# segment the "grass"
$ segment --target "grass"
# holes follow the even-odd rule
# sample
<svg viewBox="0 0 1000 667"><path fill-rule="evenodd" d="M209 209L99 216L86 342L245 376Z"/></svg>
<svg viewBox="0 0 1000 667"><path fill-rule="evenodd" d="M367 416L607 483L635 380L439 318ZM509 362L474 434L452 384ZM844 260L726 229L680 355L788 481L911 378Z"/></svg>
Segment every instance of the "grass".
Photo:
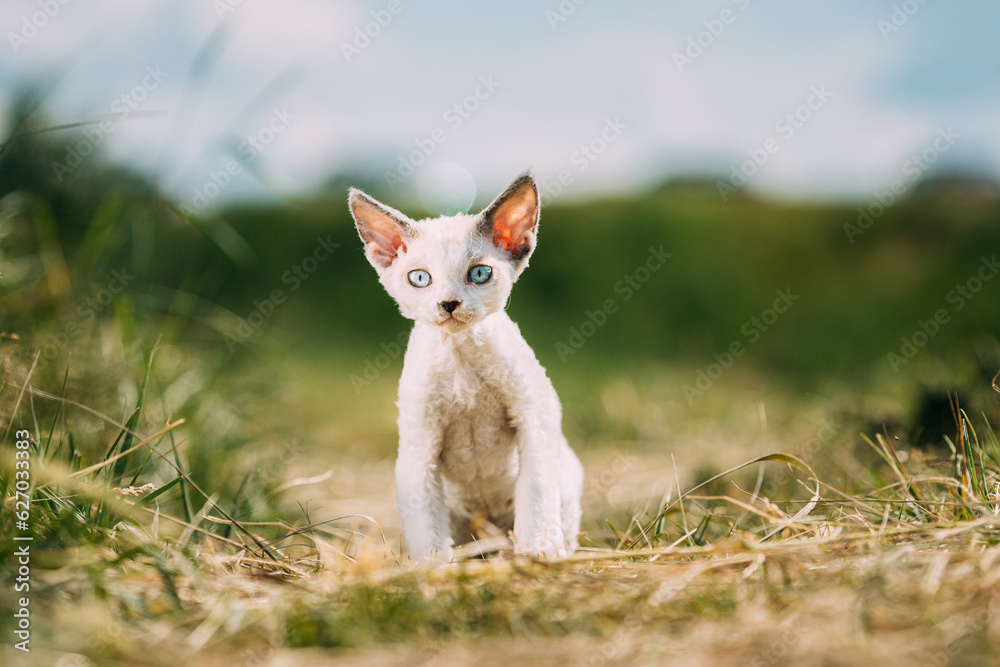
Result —
<svg viewBox="0 0 1000 667"><path fill-rule="evenodd" d="M129 665L392 664L871 664L989 664L1000 647L1000 549L996 378L995 308L982 295L898 375L878 361L978 263L982 248L996 246L996 203L980 205L956 228L958 207L930 206L920 197L887 214L855 250L846 247L840 226L851 210L742 201L725 207L670 190L634 200L547 208L546 247L512 306L564 399L566 432L587 466L583 548L570 559L539 561L505 555L438 568L414 568L403 559L391 488L395 441L393 401L399 357L360 392L349 382L403 327L359 253L340 198L336 225L324 200L291 208L235 210L207 221L184 220L153 185L94 160L57 186L45 167L65 152L26 111L0 147L0 543L0 608L18 608L16 537L31 534L31 655L13 649L14 616L0 613L0 663ZM551 351L654 242L675 253L674 262L565 365ZM695 402L681 392L773 297L773 289L792 280L804 289L802 304ZM246 341L228 349L244 314L329 230L346 252L323 267ZM963 389L950 397L955 426L949 439L924 436L913 387ZM30 530L19 530L17 440L30 451ZM113 270L136 276L111 295Z"/></svg>
<svg viewBox="0 0 1000 667"><path fill-rule="evenodd" d="M261 456L237 476L217 475L214 488L199 482L189 464L207 431L154 408L172 384L157 377L159 349L134 360L131 398L115 419L75 399L77 373L66 372L55 394L35 387L28 357L18 361L8 342L0 385L1 427L30 432L31 489L33 664L50 664L61 654L81 655L80 664L267 664L285 659L390 661L414 654L447 662L492 661L499 650L529 664L558 660L599 664L696 661L759 664L815 663L860 664L876 655L895 662L985 664L1000 646L1000 595L995 593L1000 575L1000 446L985 414L976 420L954 403L960 425L949 456L907 448L885 433L863 438L876 456L851 489L835 488L797 455L767 454L678 493L680 482L618 526L611 519L620 509L590 506L584 549L568 559L541 562L507 555L440 568L409 567L381 527L362 517L336 517L308 508L290 512L279 497L309 484L266 473L285 453ZM13 563L13 448L5 448L2 463L4 562ZM94 420L106 423L107 448L82 447ZM280 422L256 435L265 443L289 426ZM216 467L231 456L225 449L210 457ZM260 429L252 416L232 428ZM6 645L4 662L25 659ZM0 599L13 608L11 585ZM184 367L163 372L184 377ZM601 475L592 458L589 475Z"/></svg>

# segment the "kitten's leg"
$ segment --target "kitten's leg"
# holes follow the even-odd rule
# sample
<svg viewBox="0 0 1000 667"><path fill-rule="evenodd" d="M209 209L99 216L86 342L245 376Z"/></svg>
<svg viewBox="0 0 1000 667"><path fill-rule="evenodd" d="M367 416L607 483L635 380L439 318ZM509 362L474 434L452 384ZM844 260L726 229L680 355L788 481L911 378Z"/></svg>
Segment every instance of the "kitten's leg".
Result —
<svg viewBox="0 0 1000 667"><path fill-rule="evenodd" d="M580 522L582 513L581 504L581 499L584 476L584 470L579 460L564 439L561 446L560 466L561 502L561 518L567 550L573 551L578 547L578 541Z"/></svg>
<svg viewBox="0 0 1000 667"><path fill-rule="evenodd" d="M413 560L447 562L451 560L453 544L450 533L450 522L443 491L438 459L439 447L433 445L436 436L421 429L418 434L412 430L401 429L401 441L395 470L398 512L401 519L408 552Z"/></svg>
<svg viewBox="0 0 1000 667"><path fill-rule="evenodd" d="M519 468L514 497L515 511L514 531L516 552L552 556L561 556L567 554L561 519L560 486L559 475L559 441L541 429L532 429L529 421L525 420L518 433Z"/></svg>

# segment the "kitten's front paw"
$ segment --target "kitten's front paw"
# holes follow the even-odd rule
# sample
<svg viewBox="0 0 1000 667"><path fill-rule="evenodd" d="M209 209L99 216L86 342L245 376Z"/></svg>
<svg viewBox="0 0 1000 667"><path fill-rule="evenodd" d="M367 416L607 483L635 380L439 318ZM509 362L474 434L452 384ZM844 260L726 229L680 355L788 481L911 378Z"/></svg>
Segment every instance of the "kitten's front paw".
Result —
<svg viewBox="0 0 1000 667"><path fill-rule="evenodd" d="M557 539L550 540L546 539L534 540L518 541L515 548L515 553L522 555L526 555L544 558L564 558L572 553L565 543L560 533Z"/></svg>
<svg viewBox="0 0 1000 667"><path fill-rule="evenodd" d="M454 555L454 548L450 546L432 551L419 553L411 553L409 556L411 561L421 564L444 564L452 562Z"/></svg>
<svg viewBox="0 0 1000 667"><path fill-rule="evenodd" d="M568 549L560 547L551 546L549 547L518 549L514 553L521 555L525 555L537 558L564 558L570 555L572 551Z"/></svg>

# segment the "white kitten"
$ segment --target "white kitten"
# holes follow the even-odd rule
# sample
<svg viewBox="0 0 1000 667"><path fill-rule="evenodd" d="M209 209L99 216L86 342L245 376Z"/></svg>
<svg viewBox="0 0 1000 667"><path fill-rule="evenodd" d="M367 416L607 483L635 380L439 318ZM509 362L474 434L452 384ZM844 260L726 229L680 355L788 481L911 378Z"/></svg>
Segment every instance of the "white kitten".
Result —
<svg viewBox="0 0 1000 667"><path fill-rule="evenodd" d="M561 407L552 384L516 326L504 311L513 285L534 250L540 206L537 185L526 173L477 216L463 214L416 221L352 188L348 201L369 260L405 317L415 320L404 361L398 397L400 445L396 468L397 502L409 554L419 560L450 560L453 547L475 539L470 521L485 518L504 531L513 530L516 552L550 556L565 555L577 547L583 469L561 432Z"/></svg>

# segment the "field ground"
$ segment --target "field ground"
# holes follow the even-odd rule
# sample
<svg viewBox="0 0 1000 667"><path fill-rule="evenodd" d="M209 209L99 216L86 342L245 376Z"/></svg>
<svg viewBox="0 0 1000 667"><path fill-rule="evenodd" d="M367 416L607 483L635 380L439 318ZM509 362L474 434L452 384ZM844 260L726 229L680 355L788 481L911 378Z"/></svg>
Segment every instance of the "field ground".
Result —
<svg viewBox="0 0 1000 667"><path fill-rule="evenodd" d="M113 596L142 585L145 610L154 618L124 619L97 601L73 602L71 594L57 606L40 609L49 644L90 656L91 660L38 649L27 662L5 647L3 664L396 665L504 664L683 665L745 664L749 665L994 664L1000 645L1000 564L996 525L980 521L918 530L861 531L759 544L736 540L707 547L682 547L626 556L581 553L572 560L549 563L514 560L464 563L447 569L415 570L388 565L372 566L364 573L322 573L289 582L229 574L205 561L208 571L178 587L186 612L169 614L172 603L160 599L161 619L155 619L156 598L168 596L152 573L118 580ZM42 578L49 585L69 588L65 572ZM290 639L309 648L290 648Z"/></svg>
<svg viewBox="0 0 1000 667"><path fill-rule="evenodd" d="M507 556L422 569L400 563L399 525L393 506L394 372L360 392L329 395L317 389L335 368L305 362L269 379L281 396L268 406L262 397L243 406L278 453L261 461L279 480L253 510L310 530L299 532L245 520L244 530L267 537L273 561L213 509L189 522L177 513L176 496L160 511L130 509L101 490L97 474L89 486L62 480L66 503L77 494L105 499L119 518L99 528L95 504L73 505L93 536L72 540L54 531L33 566L34 651L28 657L3 644L3 664L110 665L449 665L453 664L728 665L994 664L1000 647L1000 530L995 439L984 431L967 443L970 466L911 447L887 432L864 457L862 433L846 420L835 389L820 400L747 391L767 384L738 372L701 405L685 405L656 391L688 374L621 370L604 378L593 397L580 390L574 400L599 404L606 423L590 428L570 405L566 425L587 467L584 550L566 560L541 562ZM691 492L677 505L677 491L758 456L783 450L796 457L748 467ZM63 473L55 462L40 477L58 479ZM170 384L152 381L149 389L170 394ZM35 396L33 409L44 413L43 399ZM819 469L819 487L807 468ZM40 520L58 522L56 511ZM235 465L214 457L212 465Z"/></svg>
<svg viewBox="0 0 1000 667"><path fill-rule="evenodd" d="M997 585L1000 574L1000 399L990 382L1000 365L994 249L1000 247L1000 201L994 184L929 178L888 210L861 239L844 236L861 203L777 203L747 195L720 202L712 180L682 182L620 199L546 204L539 247L508 308L561 394L566 435L586 466L582 550L568 560L540 562L500 557L427 570L404 565L392 486L402 320L364 259L339 183L304 201L244 206L187 219L144 177L97 163L57 182L49 168L67 149L27 105L0 164L0 498L0 664L75 665L532 664L993 665L1000 650ZM13 649L17 536L31 535L31 655ZM17 527L15 441L31 454L30 527ZM620 290L653 248L673 255L640 289ZM305 279L286 281L321 242L336 250ZM791 291L796 304L779 318L774 295ZM570 357L559 352L576 337Z"/></svg>

